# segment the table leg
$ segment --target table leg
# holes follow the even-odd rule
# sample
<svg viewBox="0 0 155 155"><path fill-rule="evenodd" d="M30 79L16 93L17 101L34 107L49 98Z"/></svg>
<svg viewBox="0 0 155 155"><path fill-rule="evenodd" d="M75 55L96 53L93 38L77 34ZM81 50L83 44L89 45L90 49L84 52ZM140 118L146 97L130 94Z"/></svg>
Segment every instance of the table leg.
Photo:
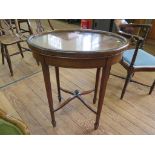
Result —
<svg viewBox="0 0 155 155"><path fill-rule="evenodd" d="M95 105L97 97L98 87L99 82L100 72L101 68L97 68L96 75L95 88L93 102Z"/></svg>
<svg viewBox="0 0 155 155"><path fill-rule="evenodd" d="M54 128L56 125L56 123L54 113L53 103L52 92L51 84L50 80L50 76L49 67L46 63L45 61L43 62L41 62L43 74L45 85L47 95L50 111L51 116L52 120L52 124Z"/></svg>
<svg viewBox="0 0 155 155"><path fill-rule="evenodd" d="M99 121L102 108L104 101L105 94L107 83L109 76L111 67L106 64L105 67L102 68L101 85L100 83L100 87L99 98L98 104L96 117L96 121L94 125L94 129L96 130L97 129L99 125Z"/></svg>
<svg viewBox="0 0 155 155"><path fill-rule="evenodd" d="M61 102L61 97L60 84L59 71L59 67L55 67L56 78L57 84L58 98L59 102Z"/></svg>

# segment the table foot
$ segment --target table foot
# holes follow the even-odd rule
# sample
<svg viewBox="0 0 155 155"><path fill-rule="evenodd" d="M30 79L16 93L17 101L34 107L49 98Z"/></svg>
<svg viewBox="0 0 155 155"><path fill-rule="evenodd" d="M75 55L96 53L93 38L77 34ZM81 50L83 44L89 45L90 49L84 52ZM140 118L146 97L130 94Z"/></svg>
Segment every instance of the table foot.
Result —
<svg viewBox="0 0 155 155"><path fill-rule="evenodd" d="M99 123L95 123L94 126L94 130L97 130L99 126Z"/></svg>
<svg viewBox="0 0 155 155"><path fill-rule="evenodd" d="M52 121L51 124L52 122L53 127L56 127L56 121Z"/></svg>

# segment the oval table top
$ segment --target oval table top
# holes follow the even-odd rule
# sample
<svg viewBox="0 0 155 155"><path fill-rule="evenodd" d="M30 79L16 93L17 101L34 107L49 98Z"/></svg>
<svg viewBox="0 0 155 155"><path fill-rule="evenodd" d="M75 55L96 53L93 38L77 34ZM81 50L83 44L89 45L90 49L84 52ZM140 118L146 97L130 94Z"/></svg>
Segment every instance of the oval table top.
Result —
<svg viewBox="0 0 155 155"><path fill-rule="evenodd" d="M51 32L35 35L30 36L27 41L32 51L41 53L42 54L52 55L57 56L64 56L62 57L69 56L96 56L116 54L123 49L128 46L128 42L127 39L121 36L114 33L97 30L89 30L76 29L72 30L55 30Z"/></svg>

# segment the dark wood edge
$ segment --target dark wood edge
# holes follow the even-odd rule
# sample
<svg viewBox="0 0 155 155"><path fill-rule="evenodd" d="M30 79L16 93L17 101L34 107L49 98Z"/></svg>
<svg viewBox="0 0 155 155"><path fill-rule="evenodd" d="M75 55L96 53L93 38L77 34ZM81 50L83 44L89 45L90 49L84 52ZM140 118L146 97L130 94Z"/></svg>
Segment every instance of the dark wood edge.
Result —
<svg viewBox="0 0 155 155"><path fill-rule="evenodd" d="M80 52L82 53L72 53L74 54L70 53L56 52L54 50L54 52L43 50L38 49L30 45L28 45L32 52L36 54L38 54L44 56L48 56L58 58L73 59L77 60L77 58L86 60L91 58L92 59L102 59L106 57L108 58L109 56L109 58L112 57L119 55L122 53L123 53L123 51L128 49L128 46L123 48L123 49L118 50L114 51L111 51L107 53L108 52L105 52L101 53L103 52L93 53L89 54L89 52L84 54L85 53Z"/></svg>
<svg viewBox="0 0 155 155"><path fill-rule="evenodd" d="M110 32L103 31L99 30L93 30L89 29L85 30L81 29L67 29L63 30L54 30L51 32L47 32L40 34L35 35L31 35L27 40L27 42L30 48L31 48L35 51L42 53L45 53L51 55L61 55L63 54L72 56L70 55L74 55L83 56L88 55L96 55L100 56L104 54L104 56L107 55L111 55L117 53L117 52L122 50L127 47L128 47L129 43L127 39L124 37L114 33ZM98 33L105 34L110 36L114 36L119 38L123 40L124 41L124 45L122 47L118 48L116 48L108 50L98 50L98 53L95 49L95 51L88 52L90 51L80 52L82 51L68 51L66 52L65 50L49 49L43 48L36 45L31 42L31 40L33 37L45 35L50 33L61 32L73 32L71 31L85 32Z"/></svg>

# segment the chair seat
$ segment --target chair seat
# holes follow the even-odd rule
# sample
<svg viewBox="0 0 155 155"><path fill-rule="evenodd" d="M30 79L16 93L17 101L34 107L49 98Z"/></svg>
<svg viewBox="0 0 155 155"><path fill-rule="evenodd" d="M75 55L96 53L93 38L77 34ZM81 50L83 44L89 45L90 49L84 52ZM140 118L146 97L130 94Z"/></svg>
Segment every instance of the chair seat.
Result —
<svg viewBox="0 0 155 155"><path fill-rule="evenodd" d="M14 35L3 35L1 36L0 37L0 43L4 44L5 45L10 45L21 41L21 39Z"/></svg>
<svg viewBox="0 0 155 155"><path fill-rule="evenodd" d="M144 67L148 68L146 67L155 67L155 56L152 55L141 49L139 49L138 52L135 62L133 66L136 68ZM131 63L132 59L135 49L128 49L130 50L126 50L123 54L123 62L127 63L129 66Z"/></svg>

